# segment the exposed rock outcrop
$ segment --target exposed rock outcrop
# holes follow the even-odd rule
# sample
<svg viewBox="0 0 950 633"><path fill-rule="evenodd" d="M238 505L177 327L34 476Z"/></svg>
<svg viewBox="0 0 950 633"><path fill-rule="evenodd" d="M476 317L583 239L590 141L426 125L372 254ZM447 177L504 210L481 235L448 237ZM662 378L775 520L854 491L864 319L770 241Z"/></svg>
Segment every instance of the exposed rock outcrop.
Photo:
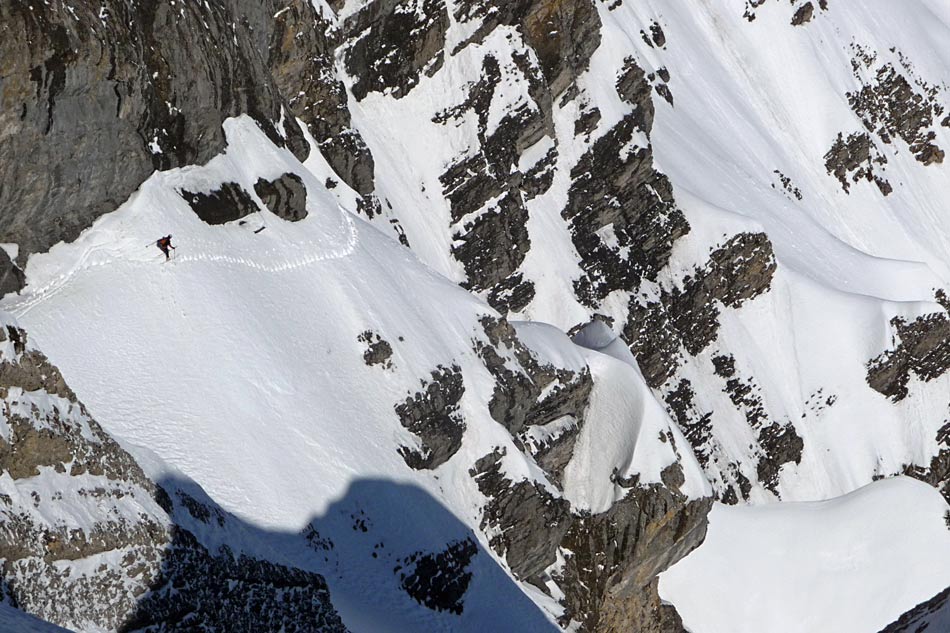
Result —
<svg viewBox="0 0 950 633"><path fill-rule="evenodd" d="M937 453L926 466L910 465L905 466L903 474L922 480L938 489L944 497L950 504L950 421L948 419L938 431L935 438L938 448Z"/></svg>
<svg viewBox="0 0 950 633"><path fill-rule="evenodd" d="M581 514L572 524L562 544L567 553L563 577L566 582L566 611L562 623L572 620L581 622L587 631L609 631L626 630L635 622L638 630L667 630L679 620L672 608L655 611L649 607L657 603L656 576L702 543L706 532L706 518L712 503L710 499L690 502L676 492L675 472L671 471L669 483L633 489L604 514Z"/></svg>
<svg viewBox="0 0 950 633"><path fill-rule="evenodd" d="M857 116L861 119L868 131L877 135L883 143L888 144L895 138L903 139L918 161L926 165L942 162L945 154L934 142L936 134L931 128L936 127L939 115L944 112L944 107L937 102L938 89L919 80L915 80L919 93L908 79L891 64L884 64L876 70L873 81L856 92L848 93L849 104ZM912 71L909 61L902 57L907 75Z"/></svg>
<svg viewBox="0 0 950 633"><path fill-rule="evenodd" d="M824 157L826 169L828 173L835 176L841 184L843 189L847 194L852 183L856 183L862 180L872 181L876 184L883 195L889 195L892 191L892 187L887 180L878 174L882 166L887 165L887 159L878 149L867 133L853 133L846 139L840 133Z"/></svg>
<svg viewBox="0 0 950 633"><path fill-rule="evenodd" d="M777 266L769 239L763 233L741 233L711 253L708 262L669 291L662 291L659 301L641 302L635 297L631 299L629 320L624 328L624 333L650 387L659 387L674 375L681 358L681 348L691 355L697 355L716 339L719 327L719 305L735 308L767 291Z"/></svg>
<svg viewBox="0 0 950 633"><path fill-rule="evenodd" d="M812 2L806 2L797 9L792 17L791 22L792 26L798 26L811 21L815 10Z"/></svg>
<svg viewBox="0 0 950 633"><path fill-rule="evenodd" d="M364 361L368 366L379 365L386 369L392 369L393 365L391 358L393 353L392 347L389 342L382 338L378 333L368 330L359 335L358 340L367 346L363 356Z"/></svg>
<svg viewBox="0 0 950 633"><path fill-rule="evenodd" d="M343 28L347 43L343 49L347 70L356 80L352 88L353 95L360 101L370 92L387 92L398 98L406 94L418 83L423 72L433 73L440 67L444 59L445 35L449 20L445 5L437 0L422 0L419 7L411 0L376 0L367 4L359 11L346 19Z"/></svg>
<svg viewBox="0 0 950 633"><path fill-rule="evenodd" d="M241 185L231 182L225 182L217 189L207 193L182 191L181 195L190 205L198 217L208 224L222 224L242 218L259 211L257 204L250 195Z"/></svg>
<svg viewBox="0 0 950 633"><path fill-rule="evenodd" d="M433 610L461 614L464 608L463 599L473 575L468 569L471 561L478 551L477 544L470 538L449 544L445 550L435 553L418 552L407 557L397 569L402 587L414 600Z"/></svg>
<svg viewBox="0 0 950 633"><path fill-rule="evenodd" d="M5 597L16 607L68 628L131 631L159 625L165 630L291 630L308 621L308 630L342 632L346 630L331 603L325 580L317 574L231 553L227 548L212 552L172 519L176 504L166 490L149 479L135 460L96 423L43 354L30 346L26 333L8 322L0 332L0 525L0 556ZM221 510L179 493L182 509L197 520L222 526L228 518Z"/></svg>
<svg viewBox="0 0 950 633"><path fill-rule="evenodd" d="M25 283L25 276L23 272L16 263L10 257L4 249L0 248L0 297L12 292L17 292L22 288Z"/></svg>
<svg viewBox="0 0 950 633"><path fill-rule="evenodd" d="M268 209L280 218L290 221L298 221L307 216L306 204L307 200L307 191L300 177L292 173L286 173L274 180L270 181L263 179L259 179L254 187L256 193Z"/></svg>
<svg viewBox="0 0 950 633"><path fill-rule="evenodd" d="M225 138L220 124L228 117L246 113L255 119L272 140L305 158L308 148L293 117L284 117L284 102L267 69L261 53L277 2L249 3L241 0L177 5L115 1L29 4L18 0L0 5L0 57L3 61L3 90L0 99L0 180L7 184L0 193L0 241L20 244L20 264L29 255L62 240L72 240L98 216L118 207L153 170L206 162L225 148Z"/></svg>
<svg viewBox="0 0 950 633"><path fill-rule="evenodd" d="M435 469L449 459L459 450L466 425L457 407L465 390L461 368L454 364L450 369L440 366L431 373L431 379L421 381L422 390L408 397L404 403L396 405L395 411L403 426L419 438L420 442L418 447L403 446L399 451L409 467L416 469Z"/></svg>
<svg viewBox="0 0 950 633"><path fill-rule="evenodd" d="M334 64L334 53L343 41L341 30L333 26L329 17L318 12L312 2L294 0L275 8L274 22L267 51L267 65L281 94L286 96L289 108L294 115L304 122L326 160L343 181L364 197L370 196L375 188L374 176L375 164L371 153L357 130L352 127L345 86L337 74Z"/></svg>
<svg viewBox="0 0 950 633"><path fill-rule="evenodd" d="M585 276L575 283L575 292L582 301L593 307L613 290L634 290L644 279L655 280L657 273L667 264L674 241L688 232L688 225L680 210L675 207L670 182L654 168L652 154L647 147L630 148L636 134L647 131L642 127L649 109L644 107L627 116L594 143L571 171L572 184L567 205L561 214L569 223L574 245L582 259Z"/></svg>
<svg viewBox="0 0 950 633"><path fill-rule="evenodd" d="M604 483L626 489L607 511L596 513L574 509L559 490L565 467L574 456L575 442L583 427L593 385L590 371L568 370L539 360L521 343L511 325L504 320L485 318L482 322L488 341L475 347L497 384L490 409L494 418L509 430L518 448L546 471L546 481L513 476L505 471L505 450L497 450L479 459L470 471L487 502L482 512L482 529L491 535L490 546L506 560L515 577L550 593L554 584L563 596L561 625L579 624L582 631L644 630L673 631L679 619L673 608L659 608L655 576L703 541L710 499L689 500L679 491L685 480L680 463L673 463L662 473L662 484L640 485L638 475L625 481L615 477ZM662 441L674 442L668 434Z"/></svg>
<svg viewBox="0 0 950 633"><path fill-rule="evenodd" d="M503 473L501 463L503 453L497 451L480 459L469 472L475 479L482 494L491 499L483 512L481 528L496 534L490 541L492 548L506 560L516 578L540 584L542 572L556 562L558 545L567 533L573 521L569 502L556 496L537 482L526 480L514 482Z"/></svg>
<svg viewBox="0 0 950 633"><path fill-rule="evenodd" d="M894 327L898 343L895 349L886 351L868 362L867 382L872 388L895 401L903 400L908 394L908 384L912 374L927 382L944 374L950 367L950 321L945 313L935 313L919 317L910 323L900 317L893 318L890 324Z"/></svg>
<svg viewBox="0 0 950 633"><path fill-rule="evenodd" d="M559 481L563 470L573 453L574 442L584 423L584 416L593 384L589 371L575 372L539 362L518 339L513 327L504 319L485 317L481 322L489 342L476 341L474 348L497 383L488 407L492 417L509 431L521 449L527 451L543 470L555 481ZM512 367L512 356L518 365Z"/></svg>

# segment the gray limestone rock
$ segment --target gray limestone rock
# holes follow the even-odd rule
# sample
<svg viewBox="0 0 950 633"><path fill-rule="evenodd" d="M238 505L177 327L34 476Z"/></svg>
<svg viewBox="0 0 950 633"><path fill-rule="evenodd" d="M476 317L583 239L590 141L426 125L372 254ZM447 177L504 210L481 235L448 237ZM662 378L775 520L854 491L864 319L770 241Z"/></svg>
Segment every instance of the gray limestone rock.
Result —
<svg viewBox="0 0 950 633"><path fill-rule="evenodd" d="M449 20L445 4L436 0L423 0L419 11L410 0L373 0L345 21L343 29L347 43L342 47L347 70L357 80L351 89L356 100L361 100L370 92L390 91L397 98L405 95L416 86L423 72L432 73L440 67L444 58L444 42Z"/></svg>
<svg viewBox="0 0 950 633"><path fill-rule="evenodd" d="M383 339L378 333L368 330L360 334L357 340L367 345L363 355L364 362L370 366L379 365L386 369L392 369L393 365L391 358L393 353L392 347L389 342Z"/></svg>
<svg viewBox="0 0 950 633"><path fill-rule="evenodd" d="M643 279L655 279L657 273L667 264L674 241L689 231L688 223L673 201L672 188L668 179L654 169L650 147L639 147L631 151L621 150L630 144L638 131L643 131L644 114L653 110L638 108L596 141L571 171L571 185L567 204L561 215L569 224L573 242L586 275L575 283L575 292L582 301L593 307L613 290L635 290ZM613 234L609 240L602 232L609 229Z"/></svg>
<svg viewBox="0 0 950 633"><path fill-rule="evenodd" d="M289 107L293 114L304 122L317 144L321 153L339 177L362 196L370 196L375 188L374 177L375 164L371 153L359 133L352 126L346 90L335 69L334 53L342 42L342 33L317 11L312 3L301 0L284 3L276 13L267 51L267 64L282 95L286 95Z"/></svg>
<svg viewBox="0 0 950 633"><path fill-rule="evenodd" d="M624 336L636 358L650 387L659 387L674 375L681 358L681 347L692 356L698 354L717 338L719 326L719 304L735 308L768 290L777 266L769 239L763 233L743 233L735 236L711 253L708 262L669 291L663 291L659 301L642 303L635 297L631 299L629 320L624 328Z"/></svg>
<svg viewBox="0 0 950 633"><path fill-rule="evenodd" d="M223 119L241 114L251 115L275 143L304 151L299 141L285 140L299 133L292 118L285 121L283 136L274 124L282 118L283 99L271 79L261 54L274 8L241 0L182 4L105 2L33 3L15 0L0 4L0 182L0 241L20 244L20 264L31 253L44 250L60 240L72 240L97 217L120 206L152 171L205 162L224 149Z"/></svg>
<svg viewBox="0 0 950 633"><path fill-rule="evenodd" d="M23 272L4 250L0 247L0 297L10 293L19 292L23 287L25 283L25 276Z"/></svg>
<svg viewBox="0 0 950 633"><path fill-rule="evenodd" d="M945 313L935 313L919 317L910 323L898 316L890 320L899 341L895 348L884 352L868 362L867 382L872 388L895 401L900 401L908 395L907 385L912 374L927 382L942 375L950 368L950 320Z"/></svg>
<svg viewBox="0 0 950 633"><path fill-rule="evenodd" d="M677 631L678 617L670 610L653 611L650 607L658 602L655 592L656 576L700 545L705 537L708 513L712 504L711 499L688 501L677 492L676 488L664 485L634 488L606 512L598 514L581 514L575 519L562 543L567 560L563 574L566 610L561 622L580 621L585 631L617 631L622 630Z"/></svg>
<svg viewBox="0 0 950 633"><path fill-rule="evenodd" d="M403 402L394 407L401 424L420 439L419 448L404 446L398 452L412 469L434 469L447 461L459 450L466 426L458 407L465 390L460 366L454 365L449 368L440 366L431 372L431 379L421 381L422 390L410 396Z"/></svg>
<svg viewBox="0 0 950 633"><path fill-rule="evenodd" d="M829 174L834 176L840 181L844 191L848 192L852 183L856 183L862 179L875 182L883 195L889 195L892 191L891 185L882 177L877 174L883 166L887 164L887 158L878 149L867 133L853 133L846 139L840 133L824 157L826 170Z"/></svg>
<svg viewBox="0 0 950 633"><path fill-rule="evenodd" d="M259 179L254 187L256 193L268 209L280 218L290 221L299 221L307 216L307 190L299 176L292 173L286 173L272 181Z"/></svg>
<svg viewBox="0 0 950 633"><path fill-rule="evenodd" d="M220 188L207 193L197 192L181 191L181 195L190 205L198 217L208 224L222 224L242 218L259 211L257 204L245 190L239 184L231 182L222 183Z"/></svg>
<svg viewBox="0 0 950 633"><path fill-rule="evenodd" d="M811 21L815 10L814 6L811 2L807 2L797 8L791 20L791 24L794 26L802 25Z"/></svg>
<svg viewBox="0 0 950 633"><path fill-rule="evenodd" d="M938 117L946 110L938 101L939 89L909 75L913 68L907 59L901 56L905 66L904 72L912 77L911 81L892 64L885 64L876 70L874 82L866 85L861 90L847 94L852 109L869 131L873 131L883 143L888 144L895 138L900 138L907 144L917 160L925 165L942 163L945 152L934 143L935 135L931 128L938 126ZM856 58L855 64L859 63L860 58Z"/></svg>
<svg viewBox="0 0 950 633"><path fill-rule="evenodd" d="M939 450L927 466L909 465L904 467L903 474L922 480L938 489L944 497L950 504L950 421L947 421L938 431L935 438Z"/></svg>
<svg viewBox="0 0 950 633"><path fill-rule="evenodd" d="M538 483L526 480L512 482L501 470L502 453L497 451L478 460L470 472L475 479L481 493L490 499L484 511L481 529L490 529L496 534L489 543L498 554L504 556L516 578L527 580L536 579L544 570L555 562L557 549L561 540L567 533L572 521L569 504L566 500L555 497Z"/></svg>

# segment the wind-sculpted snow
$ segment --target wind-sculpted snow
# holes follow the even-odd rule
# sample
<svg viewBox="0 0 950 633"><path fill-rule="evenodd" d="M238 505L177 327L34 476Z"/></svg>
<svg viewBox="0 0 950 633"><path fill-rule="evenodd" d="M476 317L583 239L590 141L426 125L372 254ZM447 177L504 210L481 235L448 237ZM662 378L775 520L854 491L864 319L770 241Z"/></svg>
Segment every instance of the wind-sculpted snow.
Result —
<svg viewBox="0 0 950 633"><path fill-rule="evenodd" d="M223 576L245 587L274 584L273 574L288 573L290 604L309 591L323 591L307 574L320 574L345 626L392 630L484 630L501 603L513 631L579 622L591 630L609 625L600 612L618 613L609 621L650 617L645 610L632 617L621 604L631 593L655 598L654 575L699 543L703 534L709 489L685 445L629 360L600 363L600 353L579 348L554 327L527 325L531 349L518 338L518 330L479 299L419 263L410 251L341 207L357 208L343 187L327 189L319 176L268 140L249 118L227 122L229 149L206 165L154 174L122 208L102 218L77 240L30 259L27 287L3 303L25 321L84 396L103 426L130 446L145 446L158 457L136 452L154 480L173 468L208 492L172 496L200 545L231 548L212 560L196 556L186 535L166 547L165 557L177 572L159 576L134 621L144 627L176 608L175 573L210 577L193 591L202 601L217 593ZM196 215L180 191L212 191L229 181L252 197L256 181L296 173L306 189L306 216L292 223L261 210L225 224L209 225ZM652 539L632 539L595 581L603 586L594 596L587 592L586 562L603 544L588 531L654 531L672 520L683 527ZM620 442L596 472L582 473L600 446L597 434L606 425L634 441ZM270 557L267 542L300 539L311 551L304 559ZM271 602L286 594L262 588L261 622L284 617ZM274 563L294 561L289 571L253 572L243 554ZM168 264L149 238L170 233L177 248ZM443 585L405 568L409 560L448 575ZM468 539L479 547L459 558L439 554ZM627 578L623 595L607 596L605 582L615 576ZM524 522L524 512L549 506L557 510L534 523ZM366 480L378 480L380 500L356 491ZM633 389L635 395L618 411L610 400ZM246 541L233 535L231 517L252 534ZM209 621L231 611L230 607L208 612ZM408 492L398 482L411 482L420 492ZM590 493L574 494L583 479Z"/></svg>
<svg viewBox="0 0 950 633"><path fill-rule="evenodd" d="M578 50L571 72L546 66L549 53L519 21L521 4L487 14L461 4L445 35L449 56L399 97L370 93L353 107L353 119L376 158L379 195L394 204L413 250L429 265L485 298L498 309L572 330L600 315L628 342L644 375L682 426L720 497L727 499L809 499L844 493L876 476L903 473L911 463L926 466L933 459L942 406L921 421L881 400L866 379L865 363L887 351L888 320L904 313L911 322L933 309L925 303L894 305L887 300L931 302L946 269L935 256L922 263L914 244L931 243L943 229L924 232L905 218L923 203L925 224L939 218L939 164L922 165L912 152L883 152L878 127L902 144L903 112L930 113L927 125L915 113L914 134L939 145L940 74L908 33L898 52L877 48L874 60L859 52L875 45L827 34L823 45L840 66L825 67L808 32L856 28L863 18L851 8L814 7L811 16L786 14L778 3L758 3L752 23L729 4L692 9L620 2L598 5L580 32L597 25L596 45ZM887 79L902 90L875 89L854 100L890 59L910 83ZM817 110L793 107L800 94L813 95L834 116L829 130L816 130ZM868 416L878 420L860 448L835 440ZM948 388L943 372L936 366L924 397L936 404ZM735 357L735 376L718 377L713 358ZM789 75L784 58L768 52L775 42L801 63ZM825 352L828 320L839 334L834 357ZM813 299L820 294L834 295L837 314ZM570 442L577 427L568 425L549 432ZM527 165L542 165L543 187L528 176ZM849 328L838 314L858 314L859 324ZM545 3L528 3L526 11L546 12ZM741 385L755 385L755 396L740 395ZM855 180L877 181L870 193ZM927 194L909 191L919 179ZM829 458L837 464L830 470L818 465ZM788 305L802 316L792 322ZM884 447L899 443L899 455ZM880 192L893 190L882 204Z"/></svg>
<svg viewBox="0 0 950 633"><path fill-rule="evenodd" d="M677 607L687 629L696 633L782 631L788 633L838 633L878 631L923 600L942 591L950 582L950 533L945 519L950 507L938 493L925 484L903 477L873 483L841 498L815 503L796 503L749 507L715 506L712 512L706 542L660 577L660 596ZM938 628L908 628L913 631L943 631Z"/></svg>
<svg viewBox="0 0 950 633"><path fill-rule="evenodd" d="M703 541L711 494L730 504L829 499L891 474L908 474L946 491L950 485L946 287L950 278L950 226L942 206L948 192L950 13L940 2L561 0L330 0L252 3L230 0L220 6L150 11L79 5L70 23L66 5L10 12L26 30L2 41L25 54L13 67L0 120L0 154L18 186L3 189L15 214L0 249L0 291L23 289L3 300L62 370L91 415L126 446L145 445L158 455L147 474L154 481L176 468L208 492L168 493L208 558L181 537L165 552L185 573L233 579L242 588L226 611L261 585L264 617L282 617L271 600L308 590L314 573L323 576L345 625L374 630L496 630L500 603L509 629L683 631L676 608L662 603L655 576ZM287 595L276 587L281 570L248 571L241 556L281 566L275 549L299 564ZM141 621L154 623L177 608L170 573ZM891 619L935 592L910 584L901 604L881 600ZM168 264L153 242L171 232L176 249ZM682 609L693 615L706 595L687 587ZM214 553L233 542L235 520L247 538L227 556ZM43 439L43 460L61 457L63 445ZM114 56L141 39L131 66ZM30 459L11 462L10 472L32 473ZM223 584L194 587L203 601Z"/></svg>

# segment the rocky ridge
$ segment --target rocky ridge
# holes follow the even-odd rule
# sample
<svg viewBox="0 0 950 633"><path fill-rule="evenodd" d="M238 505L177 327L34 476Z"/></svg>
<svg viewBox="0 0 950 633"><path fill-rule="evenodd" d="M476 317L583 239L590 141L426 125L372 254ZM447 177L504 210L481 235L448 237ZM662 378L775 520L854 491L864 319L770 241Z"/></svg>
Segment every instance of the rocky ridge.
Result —
<svg viewBox="0 0 950 633"><path fill-rule="evenodd" d="M340 631L346 630L331 603L325 580L317 574L256 559L223 547L211 551L182 523L182 515L200 523L216 522L220 528L232 520L227 514L178 490L167 490L148 478L134 458L105 433L66 384L58 370L30 342L26 332L4 317L0 337L0 505L0 558L3 562L3 598L11 604L59 625L80 630L92 627L132 632L159 625L172 632L202 627L219 630L297 629L304 620L313 624L307 630Z"/></svg>
<svg viewBox="0 0 950 633"><path fill-rule="evenodd" d="M378 0L365 3L219 4L173 11L84 6L72 17L59 5L30 9L16 3L0 16L9 34L0 47L5 105L0 116L0 155L18 156L37 146L36 161L4 161L3 181L31 184L0 193L7 232L0 240L22 246L15 262L0 249L0 290L22 287L24 258L78 232L124 200L152 170L203 162L222 149L221 120L248 112L275 143L306 158L308 135L340 180L359 195L356 210L408 244L418 244L426 235L403 231L396 216L418 212L381 203L374 173L382 168L369 133L355 129L351 109L379 94L397 101L409 100L461 52L486 49L462 100L426 116L449 134L466 120L476 121L466 148L445 165L436 194L447 201L451 257L464 271L463 286L480 295L502 314L489 318L473 348L497 384L488 411L545 476L526 480L505 471L505 454L491 453L469 467L487 501L481 521L493 548L520 581L562 590L565 623L581 622L586 630L607 630L634 622L645 628L678 627L672 608L658 606L654 575L701 541L707 502L685 500L673 467L660 485L615 480L630 492L606 513L577 512L563 496L562 478L584 424L593 377L532 359L503 317L533 313L546 300L529 257L539 247L529 226L542 204L554 209L579 260L569 297L580 306L565 330L601 318L624 337L648 383L665 402L725 503L752 498L753 488L780 497L782 470L800 464L809 439L789 416L772 410L758 369L738 352L740 341L721 334L725 315L771 294L778 264L765 232L738 232L700 247L700 256L685 264L672 256L692 231L668 178L655 167L650 139L655 107L673 107L673 84L668 69L631 54L609 76L610 96L626 104L619 118L585 80L608 30L604 21L624 3L520 1L496 7L486 3ZM899 139L923 166L937 165L944 157L933 133L943 112L936 89L912 77L911 69L861 60L855 71L865 86L847 96L864 130L839 135L824 158L826 171L847 191L860 180L872 180L883 195L891 193L883 148ZM466 423L456 411L467 384L456 367L439 366L422 379L420 390L394 405L394 414L420 443L402 448L407 467L430 471L454 458L464 440ZM945 375L945 314L891 322L900 342L868 362L868 387L896 402L907 397L910 380L931 381ZM224 186L212 191L182 192L200 217L211 223L236 221L260 209L250 192ZM284 178L260 182L253 192L272 212L289 220L302 218L299 187ZM460 609L463 581L436 590L409 572L406 590L431 609ZM947 489L946 432L932 464L907 464L905 471ZM749 455L737 456L722 446L722 420L739 420L752 439ZM241 576L239 556L208 563L182 536L189 568ZM35 183L55 146L73 146L84 161L65 160L55 182ZM792 2L791 25L807 27L829 9L824 2ZM387 369L392 349L369 333L365 342L367 363ZM663 27L644 23L641 40L654 52L669 45ZM718 402L702 391L692 370L699 364L724 395ZM171 29L186 43L180 52L145 44ZM836 395L817 390L801 405L810 411L833 406ZM113 142L90 146L87 129L114 129ZM319 588L302 576L294 579L296 596ZM636 534L616 553L607 546L619 535ZM195 64L207 69L194 88L187 83ZM746 18L751 21L765 0L749 0ZM524 90L516 103L502 87L515 85ZM30 440L61 452L57 438ZM32 467L10 458L10 472ZM266 582L267 576L246 575L241 582ZM418 560L453 562L434 553ZM98 107L77 115L87 100Z"/></svg>

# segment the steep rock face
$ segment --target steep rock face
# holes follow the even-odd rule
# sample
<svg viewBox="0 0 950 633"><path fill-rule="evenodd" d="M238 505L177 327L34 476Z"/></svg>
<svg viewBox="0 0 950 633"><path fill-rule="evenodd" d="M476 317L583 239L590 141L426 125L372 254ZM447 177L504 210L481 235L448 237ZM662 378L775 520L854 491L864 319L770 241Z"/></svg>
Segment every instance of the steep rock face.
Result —
<svg viewBox="0 0 950 633"><path fill-rule="evenodd" d="M433 469L444 463L460 449L465 423L458 410L458 404L465 390L461 370L457 365L447 368L441 366L431 372L431 379L421 381L423 390L414 394L395 407L396 413L404 427L421 439L420 447L403 447L399 452L412 469Z"/></svg>
<svg viewBox="0 0 950 633"><path fill-rule="evenodd" d="M444 53L444 38L448 23L448 14L444 4L435 0L374 0L343 22L344 35L353 43L345 46L344 53L348 72L358 78L352 89L356 99L363 99L370 91L390 91L397 99L417 85L421 72L434 73L441 64Z"/></svg>
<svg viewBox="0 0 950 633"><path fill-rule="evenodd" d="M512 50L484 56L480 78L469 87L466 99L432 119L443 125L457 124L469 116L477 117L478 131L472 146L440 177L444 195L450 202L453 235L456 241L451 253L464 267L468 278L464 285L485 295L493 306L505 311L522 311L535 296L534 286L519 271L531 246L526 226L528 215L527 203L550 189L557 154L552 113L554 99L575 97L574 81L587 69L591 55L599 44L599 17L594 4L587 0L572 2L512 2L498 9L482 3L458 3L453 18L474 32L450 52L455 56L467 47L481 45L488 38L516 27L523 41ZM509 95L504 85L522 85L526 95L513 107L505 111ZM548 148L530 160L524 160L528 148L539 148L546 143Z"/></svg>
<svg viewBox="0 0 950 633"><path fill-rule="evenodd" d="M0 248L0 296L17 291L25 284L25 278L23 272L11 258L9 254L4 250Z"/></svg>
<svg viewBox="0 0 950 633"><path fill-rule="evenodd" d="M525 480L514 482L505 477L501 469L501 459L504 455L497 452L478 460L471 472L482 493L491 499L483 516L481 529L490 529L499 533L490 543L499 555L504 556L516 578L540 584L542 572L556 562L559 543L566 534L573 520L569 502L556 496L536 482Z"/></svg>
<svg viewBox="0 0 950 633"><path fill-rule="evenodd" d="M133 457L123 450L89 415L53 365L30 344L26 332L4 318L0 336L0 534L0 556L5 597L21 609L68 628L133 631L160 624L170 630L190 630L196 627L235 630L274 630L311 621L314 630L345 631L329 599L328 587L320 575L234 554L225 548L214 554L170 518L177 505L204 523L216 515L219 526L230 520L224 513L179 493L174 498L148 478Z"/></svg>
<svg viewBox="0 0 950 633"><path fill-rule="evenodd" d="M289 221L297 221L307 216L306 208L307 192L300 177L292 173L286 173L274 180L270 181L260 178L255 185L255 191L266 207L277 216Z"/></svg>
<svg viewBox="0 0 950 633"><path fill-rule="evenodd" d="M704 538L711 499L690 502L676 491L676 483L639 487L634 484L629 493L606 512L593 514L572 509L569 503L537 483L525 480L514 482L502 475L500 461L503 456L497 453L481 459L472 470L481 491L490 498L483 520L483 527L499 533L490 543L497 553L504 556L516 577L544 588L551 582L564 593L561 625L579 623L583 631L604 631L625 630L633 626L640 630L664 630L670 621L679 621L673 609L657 609L656 576L698 546Z"/></svg>
<svg viewBox="0 0 950 633"><path fill-rule="evenodd" d="M939 430L934 438L938 447L938 451L929 464L919 465L909 464L905 466L903 474L922 480L937 488L950 503L950 420L947 420Z"/></svg>
<svg viewBox="0 0 950 633"><path fill-rule="evenodd" d="M675 631L679 619L673 608L660 608L655 577L703 542L711 499L690 497L683 492L686 479L681 461L675 461L660 473L660 483L640 484L640 474L622 478L616 470L604 484L617 490L608 510L593 512L573 505L568 497L565 466L589 448L576 444L590 414L595 378L589 368L582 371L561 366L534 350L529 350L506 320L483 319L488 341L476 347L496 382L495 395L491 414L516 438L517 447L545 470L546 480L518 477L507 472L505 451L496 450L478 460L470 471L486 501L480 527L492 536L490 546L507 561L515 577L551 594L556 587L563 610L558 622L565 626L578 625L582 631L644 630ZM668 431L660 440L676 452L674 436Z"/></svg>
<svg viewBox="0 0 950 633"><path fill-rule="evenodd" d="M872 388L895 401L903 400L908 394L907 385L913 375L924 381L932 380L944 374L950 367L950 321L945 313L936 313L918 317L912 323L896 316L891 322L899 342L894 350L887 350L868 362L867 382Z"/></svg>
<svg viewBox="0 0 950 633"><path fill-rule="evenodd" d="M291 112L305 123L323 155L334 170L345 182L364 198L372 194L374 187L374 161L359 132L352 127L346 90L336 71L333 53L343 40L340 29L329 16L317 11L313 3L298 0L275 8L274 24L267 50L267 65L271 70L276 86L286 98Z"/></svg>
<svg viewBox="0 0 950 633"><path fill-rule="evenodd" d="M248 192L243 189L239 184L231 182L222 183L221 187L207 193L182 191L181 195L190 205L198 217L208 224L222 224L243 218L259 210L257 205Z"/></svg>
<svg viewBox="0 0 950 633"><path fill-rule="evenodd" d="M570 551L563 574L572 583L566 597L568 608L565 617L582 621L587 630L596 631L624 630L634 623L646 630L662 630L679 620L672 608L655 610L650 607L657 603L656 576L702 543L706 532L706 517L713 502L709 499L691 502L677 492L676 476L683 476L673 468L664 479L667 483L634 489L606 513L581 516L575 521L562 544L565 550Z"/></svg>
<svg viewBox="0 0 950 633"><path fill-rule="evenodd" d="M678 366L682 361L682 349L694 356L706 349L716 338L719 327L720 305L736 308L748 300L768 291L776 266L771 244L763 233L737 235L710 254L708 263L696 269L682 281L682 286L662 291L659 301L643 304L635 298L631 300L630 317L624 328L625 337L637 358L648 384L657 389L674 375Z"/></svg>
<svg viewBox="0 0 950 633"><path fill-rule="evenodd" d="M937 135L933 130L939 123L939 117L944 111L938 100L938 89L915 77L913 65L901 56L904 74L892 64L884 64L873 70L873 78L859 91L848 94L849 103L868 131L875 133L885 145L897 138L902 139L919 162L928 165L942 162L946 153L933 142ZM872 70L874 63L867 63L867 56L857 55L854 63L856 75L862 61L866 70ZM912 78L909 82L905 74Z"/></svg>
<svg viewBox="0 0 950 633"><path fill-rule="evenodd" d="M205 162L224 148L223 119L243 113L251 114L274 141L304 157L308 149L294 120L284 115L284 101L271 79L260 52L267 29L268 7L231 2L174 7L120 2L34 5L14 0L0 8L3 91L0 112L0 176L7 185L0 194L0 208L4 209L0 241L20 244L20 260L61 240L72 240L98 216L118 207L153 170Z"/></svg>
<svg viewBox="0 0 950 633"><path fill-rule="evenodd" d="M582 259L587 276L574 284L578 297L590 306L595 306L614 290L628 290L638 287L643 279L655 280L657 274L667 263L674 241L688 232L688 225L680 212L675 208L668 180L654 169L651 153L645 147L626 152L637 132L643 133L638 115L629 115L595 143L571 171L572 185L567 206L561 215L570 223L573 243Z"/></svg>

